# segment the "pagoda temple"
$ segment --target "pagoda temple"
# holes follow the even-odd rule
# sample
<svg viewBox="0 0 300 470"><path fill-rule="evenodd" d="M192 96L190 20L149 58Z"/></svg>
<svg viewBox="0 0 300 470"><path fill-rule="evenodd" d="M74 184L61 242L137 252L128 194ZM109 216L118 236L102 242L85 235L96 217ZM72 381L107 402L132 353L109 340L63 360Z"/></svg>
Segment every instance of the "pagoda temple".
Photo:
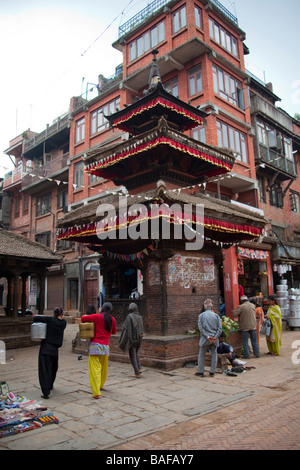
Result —
<svg viewBox="0 0 300 470"><path fill-rule="evenodd" d="M117 128L129 133L129 138L114 145L89 150L84 156L85 169L88 173L114 181L115 186L125 188L122 193L109 194L71 212L58 221L58 238L62 240L72 240L84 243L99 254L100 271L103 277L103 292L106 301L112 302L119 332L128 311L128 305L134 297L143 317L146 334L140 354L142 364L167 369L177 368L198 357L198 337L186 333L195 329L204 300L209 297L213 300L215 311L219 311L219 268L222 263L222 249L244 240L260 239L266 222L263 217L251 211L205 195L205 184L211 178L232 171L235 159L232 152L202 143L188 136L187 131L197 126L205 124L205 113L173 96L165 90L161 82L156 59L157 51L153 51L154 58L151 67L149 87L136 102L113 114L105 117L113 128ZM111 355L113 359L128 360L118 348L118 337L111 339ZM198 188L198 192L191 193L191 188Z"/></svg>

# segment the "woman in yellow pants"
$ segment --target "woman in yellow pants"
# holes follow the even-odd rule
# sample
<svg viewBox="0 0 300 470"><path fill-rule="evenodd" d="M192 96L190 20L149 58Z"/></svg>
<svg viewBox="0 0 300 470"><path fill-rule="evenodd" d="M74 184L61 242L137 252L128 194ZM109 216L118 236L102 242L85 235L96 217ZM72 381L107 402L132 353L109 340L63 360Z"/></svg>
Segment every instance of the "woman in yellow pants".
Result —
<svg viewBox="0 0 300 470"><path fill-rule="evenodd" d="M93 322L95 326L95 334L89 344L89 369L90 383L93 394L93 398L98 399L101 395L101 390L106 382L107 374L109 351L109 339L112 334L116 334L116 321L112 314L112 303L104 303L102 309L101 313L93 313L89 315L85 315L81 317L81 322Z"/></svg>
<svg viewBox="0 0 300 470"><path fill-rule="evenodd" d="M99 397L103 388L107 378L108 363L108 359L109 355L93 355L89 354L89 369L90 383L94 398ZM100 390L100 394L99 393Z"/></svg>

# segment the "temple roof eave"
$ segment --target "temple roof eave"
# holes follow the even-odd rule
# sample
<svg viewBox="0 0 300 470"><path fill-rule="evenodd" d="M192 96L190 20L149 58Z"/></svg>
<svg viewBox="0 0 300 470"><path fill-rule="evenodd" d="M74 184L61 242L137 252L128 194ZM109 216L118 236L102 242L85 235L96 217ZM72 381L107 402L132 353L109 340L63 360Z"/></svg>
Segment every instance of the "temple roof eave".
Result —
<svg viewBox="0 0 300 470"><path fill-rule="evenodd" d="M128 211L128 215L131 207L136 204L143 205L149 208L154 204L165 204L167 207L176 204L183 208L189 203L193 209L202 203L204 212L204 230L208 233L212 240L223 240L227 238L229 243L258 238L262 234L267 222L264 217L250 210L233 207L230 203L220 200L216 201L204 195L192 196L178 190L167 190L163 182L159 182L159 186L156 190L152 190L141 194L127 197L126 200ZM97 210L100 205L98 200L74 211L61 219L59 219L57 225L59 233L59 238L71 239L87 243L91 243L106 244L97 240L98 234L98 224L104 217L105 204L108 204L108 208L113 206L117 214L121 204L124 206L124 198L121 202L118 196L115 195L101 200L102 207L101 214L97 216ZM112 222L110 230L126 228L126 222L123 228L120 219ZM179 219L170 223L176 224L182 216L179 211ZM153 214L149 212L148 220L152 219ZM130 223L134 223L134 219L130 218ZM193 215L197 212L192 209ZM199 222L198 226L203 225Z"/></svg>
<svg viewBox="0 0 300 470"><path fill-rule="evenodd" d="M223 166L227 171L231 171L235 160L234 154L226 149L215 147L205 143L200 142L184 134L169 127L165 119L161 117L157 127L152 130L131 138L118 144L111 148L94 149L85 153L84 157L85 165L85 171L92 174L117 164L121 161L132 156L159 145L167 145L189 155L209 161L214 165Z"/></svg>

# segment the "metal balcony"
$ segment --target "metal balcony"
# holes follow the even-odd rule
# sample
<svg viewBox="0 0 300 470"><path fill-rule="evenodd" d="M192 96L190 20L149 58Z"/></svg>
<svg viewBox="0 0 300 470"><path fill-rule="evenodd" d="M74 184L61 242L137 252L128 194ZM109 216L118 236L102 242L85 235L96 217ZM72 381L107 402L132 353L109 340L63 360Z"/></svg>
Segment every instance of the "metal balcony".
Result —
<svg viewBox="0 0 300 470"><path fill-rule="evenodd" d="M150 4L119 27L119 32L118 36L120 38L128 33L140 25L147 20L153 15L160 9L165 6L171 3L175 3L174 0L155 0ZM211 3L223 14L237 25L238 25L238 19L217 0L210 0L210 4Z"/></svg>
<svg viewBox="0 0 300 470"><path fill-rule="evenodd" d="M296 173L294 161L288 159L283 155L276 151L265 146L260 144L259 147L259 157L260 161L267 163L279 170L289 174L293 177L296 177Z"/></svg>

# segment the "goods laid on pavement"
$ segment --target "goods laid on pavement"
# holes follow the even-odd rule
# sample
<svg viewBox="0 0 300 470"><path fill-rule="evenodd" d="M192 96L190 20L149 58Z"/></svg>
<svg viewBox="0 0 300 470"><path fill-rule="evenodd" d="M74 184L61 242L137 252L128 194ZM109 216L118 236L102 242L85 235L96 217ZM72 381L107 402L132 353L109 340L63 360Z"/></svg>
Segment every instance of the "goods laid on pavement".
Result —
<svg viewBox="0 0 300 470"><path fill-rule="evenodd" d="M29 400L24 396L15 396L9 389L8 385L5 382L5 386L1 386L0 403L0 438L15 434L16 434L39 428L48 424L55 424L59 423L59 419L56 416L40 403L34 400ZM4 389L6 393L3 394Z"/></svg>

